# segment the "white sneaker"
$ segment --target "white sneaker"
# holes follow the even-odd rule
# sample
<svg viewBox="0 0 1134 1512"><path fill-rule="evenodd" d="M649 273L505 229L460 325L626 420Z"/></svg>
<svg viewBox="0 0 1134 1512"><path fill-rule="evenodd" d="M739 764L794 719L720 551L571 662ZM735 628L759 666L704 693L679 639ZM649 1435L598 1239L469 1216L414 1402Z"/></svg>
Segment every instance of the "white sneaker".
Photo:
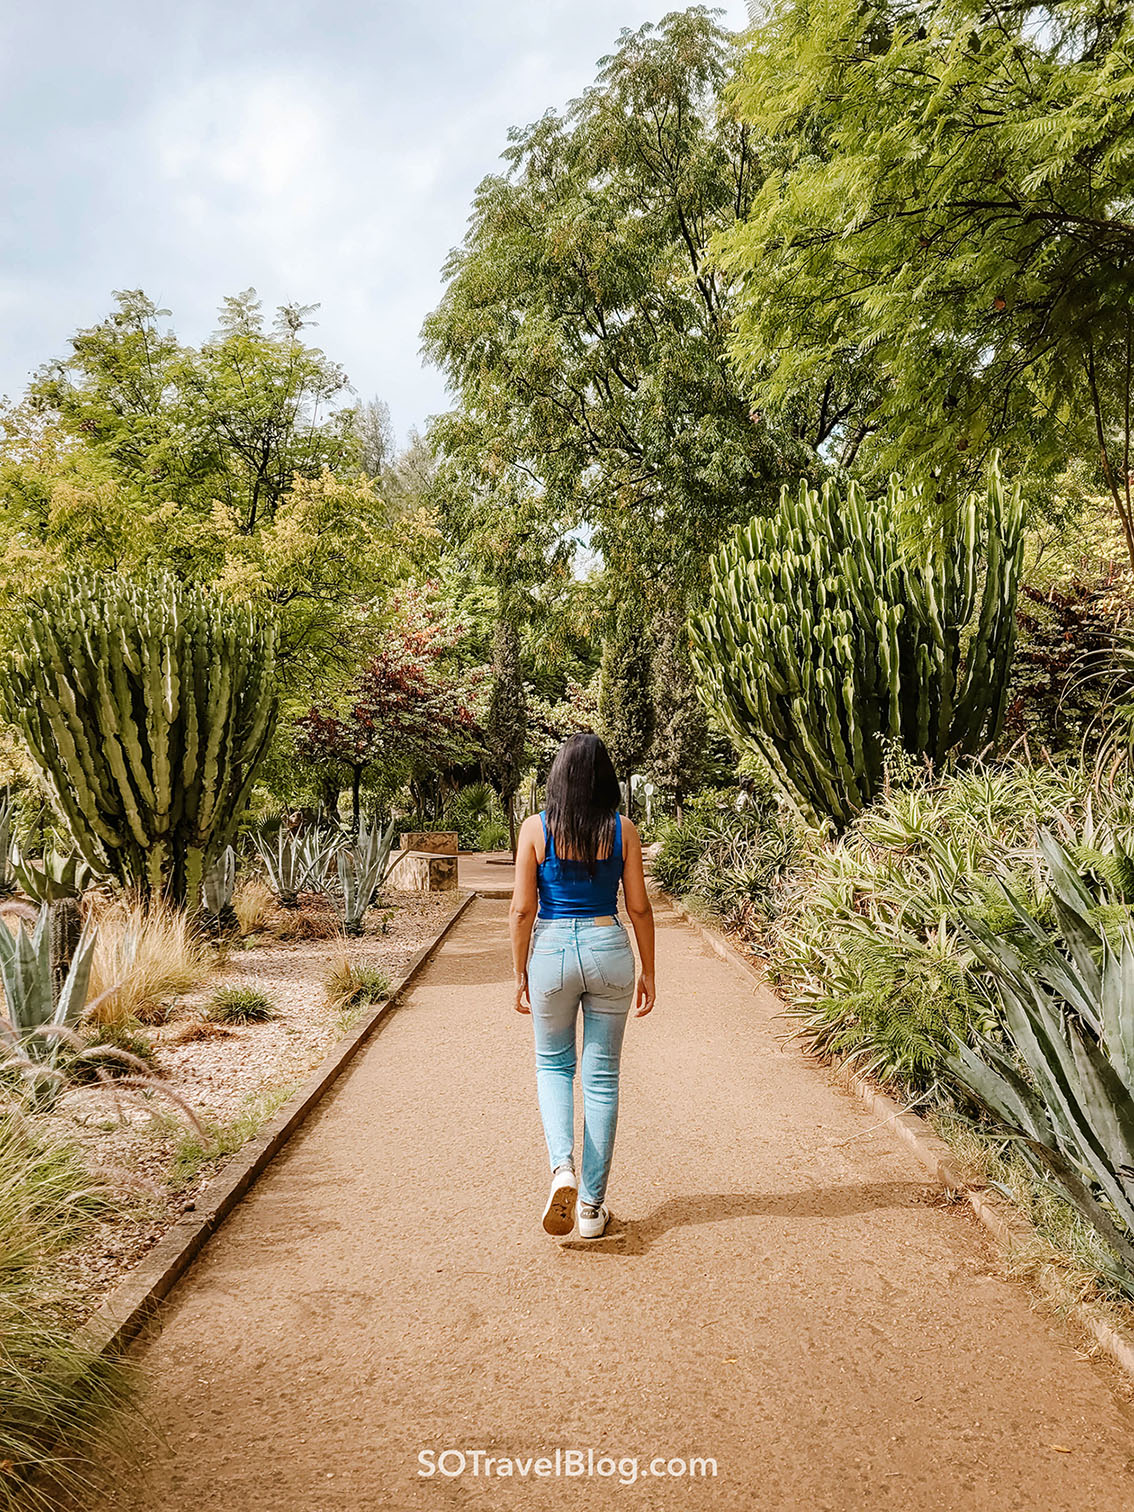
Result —
<svg viewBox="0 0 1134 1512"><path fill-rule="evenodd" d="M597 1238L603 1235L610 1218L610 1212L604 1203L598 1207L597 1213L588 1205L580 1204L578 1212L578 1224L580 1237L587 1239ZM588 1207L588 1211L584 1212L584 1207Z"/></svg>
<svg viewBox="0 0 1134 1512"><path fill-rule="evenodd" d="M562 1167L553 1174L548 1200L542 1218L543 1229L551 1235L564 1236L570 1233L574 1227L577 1196L577 1180L574 1170L568 1167Z"/></svg>

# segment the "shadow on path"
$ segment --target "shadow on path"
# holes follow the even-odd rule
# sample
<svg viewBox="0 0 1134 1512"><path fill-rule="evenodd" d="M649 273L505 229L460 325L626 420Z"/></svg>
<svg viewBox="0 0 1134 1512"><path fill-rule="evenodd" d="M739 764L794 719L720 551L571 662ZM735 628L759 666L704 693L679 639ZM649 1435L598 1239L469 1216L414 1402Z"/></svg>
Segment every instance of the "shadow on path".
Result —
<svg viewBox="0 0 1134 1512"><path fill-rule="evenodd" d="M926 1203L927 1185L899 1182L762 1193L709 1193L670 1198L641 1219L621 1219L613 1213L608 1231L600 1240L566 1240L562 1248L630 1255L644 1254L660 1237L674 1229L751 1217L773 1217L789 1219L828 1220L879 1210L914 1206Z"/></svg>

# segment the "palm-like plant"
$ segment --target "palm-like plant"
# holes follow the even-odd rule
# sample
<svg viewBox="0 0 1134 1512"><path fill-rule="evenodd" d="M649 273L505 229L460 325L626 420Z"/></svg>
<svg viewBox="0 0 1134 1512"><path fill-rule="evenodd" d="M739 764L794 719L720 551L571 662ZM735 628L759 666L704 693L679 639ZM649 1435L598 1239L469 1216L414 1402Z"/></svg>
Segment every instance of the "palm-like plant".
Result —
<svg viewBox="0 0 1134 1512"><path fill-rule="evenodd" d="M1102 1235L1134 1276L1134 931L1127 916L1116 922L1108 897L1077 869L1070 853L1047 831L1039 836L1057 928L1053 934L1010 889L1003 889L1023 940L1018 944L972 917L964 920L974 951L989 974L1002 1010L1008 1046L981 1035L972 1046L959 1039L947 1064L959 1083L1017 1136L1036 1164L1056 1177L1074 1208Z"/></svg>

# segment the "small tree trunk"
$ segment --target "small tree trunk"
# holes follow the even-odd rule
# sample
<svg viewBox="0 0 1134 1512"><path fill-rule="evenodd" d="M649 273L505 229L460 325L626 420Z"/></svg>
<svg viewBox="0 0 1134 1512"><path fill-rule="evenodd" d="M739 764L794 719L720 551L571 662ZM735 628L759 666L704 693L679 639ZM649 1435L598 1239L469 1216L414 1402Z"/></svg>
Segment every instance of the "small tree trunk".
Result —
<svg viewBox="0 0 1134 1512"><path fill-rule="evenodd" d="M508 823L510 848L513 862L515 864L516 854L516 836L514 796L511 792L504 797Z"/></svg>
<svg viewBox="0 0 1134 1512"><path fill-rule="evenodd" d="M329 776L320 781L320 797L326 815L331 824L337 827L342 823L338 805L339 795L339 776Z"/></svg>
<svg viewBox="0 0 1134 1512"><path fill-rule="evenodd" d="M352 836L357 838L360 826L360 793L362 774L362 768L357 766L352 769Z"/></svg>

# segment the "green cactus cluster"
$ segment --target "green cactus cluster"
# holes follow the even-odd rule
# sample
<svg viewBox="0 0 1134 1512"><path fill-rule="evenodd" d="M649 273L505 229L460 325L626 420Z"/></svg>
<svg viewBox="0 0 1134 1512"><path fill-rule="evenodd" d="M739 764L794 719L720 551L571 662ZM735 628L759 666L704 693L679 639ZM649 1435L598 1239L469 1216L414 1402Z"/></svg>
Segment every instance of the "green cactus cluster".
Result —
<svg viewBox="0 0 1134 1512"><path fill-rule="evenodd" d="M19 730L81 857L98 873L145 892L164 894L175 902L198 899L204 875L229 845L275 720L275 629L261 615L166 575L137 583L97 574L72 576L30 602L16 638L5 686L6 711Z"/></svg>
<svg viewBox="0 0 1134 1512"><path fill-rule="evenodd" d="M1022 510L1019 489L1007 493L994 463L984 493L968 495L950 520L926 535L923 522L933 516L919 486L906 487L894 476L885 496L869 500L858 483L782 491L777 513L740 528L712 559L708 608L691 621L692 657L702 696L741 749L757 752L791 805L809 825L831 819L840 829L868 804L883 782L886 740L939 763L952 751L977 752L997 735L1003 718L1015 629L1015 606L1022 550Z"/></svg>

